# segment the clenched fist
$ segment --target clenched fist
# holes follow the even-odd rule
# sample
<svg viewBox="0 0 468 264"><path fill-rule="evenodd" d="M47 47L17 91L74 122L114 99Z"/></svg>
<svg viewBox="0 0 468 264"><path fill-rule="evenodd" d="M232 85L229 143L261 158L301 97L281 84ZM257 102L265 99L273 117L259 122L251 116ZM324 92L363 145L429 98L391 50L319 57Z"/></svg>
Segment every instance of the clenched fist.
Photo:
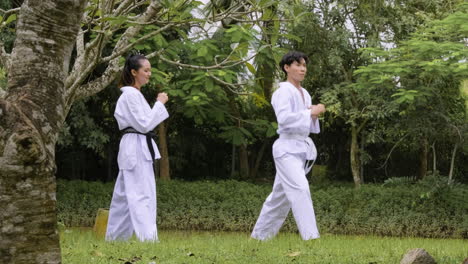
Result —
<svg viewBox="0 0 468 264"><path fill-rule="evenodd" d="M157 101L162 102L160 103L164 104L168 101L168 97L167 93L163 92L164 93L159 93L157 97Z"/></svg>
<svg viewBox="0 0 468 264"><path fill-rule="evenodd" d="M316 104L318 105L313 105L308 108L311 109L311 116L316 117L322 113L323 113L327 110L325 110L325 105L321 104Z"/></svg>

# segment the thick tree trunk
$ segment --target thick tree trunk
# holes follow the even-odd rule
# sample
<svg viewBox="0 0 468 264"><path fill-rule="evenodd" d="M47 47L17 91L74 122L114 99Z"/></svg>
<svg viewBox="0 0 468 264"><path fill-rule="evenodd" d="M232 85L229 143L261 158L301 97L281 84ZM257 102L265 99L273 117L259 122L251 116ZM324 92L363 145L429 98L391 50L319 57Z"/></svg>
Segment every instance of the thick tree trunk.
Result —
<svg viewBox="0 0 468 264"><path fill-rule="evenodd" d="M453 178L454 167L455 163L455 159L457 150L459 143L457 142L454 147L452 153L451 161L450 164L450 168L448 176L449 178L449 182L452 182Z"/></svg>
<svg viewBox="0 0 468 264"><path fill-rule="evenodd" d="M254 167L251 170L250 178L254 179L257 178L259 168L264 155L265 149L269 142L269 140L264 140L260 149L258 153L256 158Z"/></svg>
<svg viewBox="0 0 468 264"><path fill-rule="evenodd" d="M86 0L43 0L41 1L25 1L21 8L17 25L16 38L11 58L7 94L4 99L0 99L0 202L3 206L0 216L1 229L0 248L0 263L61 263L60 250L56 221L55 144L66 115L64 100L64 81L67 76L69 62Z"/></svg>
<svg viewBox="0 0 468 264"><path fill-rule="evenodd" d="M256 74L259 79L260 84L262 88L265 100L270 101L271 99L273 89L273 85L275 78L275 67L276 63L273 51L271 47L267 47L264 51L264 53L259 56L261 59L258 64L257 74ZM271 36L279 33L275 32L274 26L275 22L270 21L263 22L263 28L262 41L273 46L277 43L272 43ZM277 7L273 5L268 8L273 13L277 12Z"/></svg>
<svg viewBox="0 0 468 264"><path fill-rule="evenodd" d="M110 181L116 177L115 173L113 169L113 162L116 157L115 153L111 144L108 144L107 149L107 155L106 159L107 163L107 174L106 181Z"/></svg>
<svg viewBox="0 0 468 264"><path fill-rule="evenodd" d="M428 141L426 137L423 137L421 140L421 146L419 154L419 168L417 176L417 179L422 179L426 176L427 172L428 164L427 159L428 161L428 150L429 146L428 145Z"/></svg>
<svg viewBox="0 0 468 264"><path fill-rule="evenodd" d="M434 174L437 170L437 159L436 155L435 142L431 145L433 160L433 168L432 170Z"/></svg>
<svg viewBox="0 0 468 264"><path fill-rule="evenodd" d="M236 163L236 148L235 144L232 144L232 148L231 163L231 178L234 178L235 176L236 171L235 167Z"/></svg>
<svg viewBox="0 0 468 264"><path fill-rule="evenodd" d="M239 150L238 154L239 162L239 173L241 178L245 178L249 177L249 161L248 156L247 145L243 144L240 144L237 149ZM238 121L238 126L241 127L242 125L240 121L242 118L239 108L235 99L236 99L232 94L228 94L229 101L229 105L233 115ZM235 158L233 155L233 159Z"/></svg>
<svg viewBox="0 0 468 264"><path fill-rule="evenodd" d="M249 176L249 164L247 147L245 144L241 144L239 147L239 153L240 177L244 179L248 178Z"/></svg>
<svg viewBox="0 0 468 264"><path fill-rule="evenodd" d="M360 142L360 148L359 153L360 153L359 157L360 163L360 177L361 183L364 183L364 159L362 157L362 153L364 153L365 149L364 149L365 147L364 140L365 142L364 133L361 133Z"/></svg>
<svg viewBox="0 0 468 264"><path fill-rule="evenodd" d="M357 188L359 188L362 182L361 183L360 164L359 150L358 137L358 131L356 127L352 125L351 132L351 141L350 158L352 174L356 189Z"/></svg>
<svg viewBox="0 0 468 264"><path fill-rule="evenodd" d="M159 142L159 148L161 156L161 158L159 162L159 175L160 179L165 180L169 180L171 179L170 174L170 167L168 150L167 141L167 127L166 122L168 121L166 121L159 124L158 128Z"/></svg>

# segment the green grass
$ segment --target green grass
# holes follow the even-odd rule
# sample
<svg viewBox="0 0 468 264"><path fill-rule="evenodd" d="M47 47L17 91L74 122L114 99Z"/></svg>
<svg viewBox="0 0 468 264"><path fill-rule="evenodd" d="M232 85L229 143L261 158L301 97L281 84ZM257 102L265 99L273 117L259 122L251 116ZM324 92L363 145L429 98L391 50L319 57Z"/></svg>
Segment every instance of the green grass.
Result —
<svg viewBox="0 0 468 264"><path fill-rule="evenodd" d="M272 240L263 243L249 238L249 233L161 231L159 235L160 243L143 243L133 240L126 242L108 242L95 238L94 233L89 229L68 229L60 233L63 264L104 263L119 263L123 264L140 263L145 264L154 263L158 264L171 263L234 263L238 264L257 263L266 263L270 264L283 263L361 263L368 264L399 263L404 253L413 248L424 248L433 256L438 263L449 263L460 264L468 255L468 241L459 239L431 239L364 236L348 236L326 235L319 239L308 241L302 241L298 234L283 232Z"/></svg>

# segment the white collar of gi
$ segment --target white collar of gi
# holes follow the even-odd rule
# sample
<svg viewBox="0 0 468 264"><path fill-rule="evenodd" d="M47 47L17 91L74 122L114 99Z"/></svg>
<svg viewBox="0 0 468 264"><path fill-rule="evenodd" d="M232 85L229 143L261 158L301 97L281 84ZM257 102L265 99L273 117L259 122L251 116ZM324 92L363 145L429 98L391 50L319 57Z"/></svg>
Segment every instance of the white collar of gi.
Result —
<svg viewBox="0 0 468 264"><path fill-rule="evenodd" d="M298 88L296 87L291 83L287 81L283 82L281 82L280 85L280 87L285 86L283 87L288 87L295 90L296 91L298 91ZM302 86L300 87L301 91L303 89Z"/></svg>
<svg viewBox="0 0 468 264"><path fill-rule="evenodd" d="M124 86L120 88L120 89L122 93L127 92L137 91L140 92L137 88L130 86Z"/></svg>

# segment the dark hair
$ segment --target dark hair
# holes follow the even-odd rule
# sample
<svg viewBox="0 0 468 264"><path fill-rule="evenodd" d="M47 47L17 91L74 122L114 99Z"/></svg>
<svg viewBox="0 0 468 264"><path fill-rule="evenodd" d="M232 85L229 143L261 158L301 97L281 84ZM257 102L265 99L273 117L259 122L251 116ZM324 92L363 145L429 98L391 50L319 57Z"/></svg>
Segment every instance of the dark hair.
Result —
<svg viewBox="0 0 468 264"><path fill-rule="evenodd" d="M290 65L295 61L299 63L301 59L304 59L307 64L309 60L308 57L304 53L296 51L291 51L284 55L279 64L279 65L281 69L286 75L287 77L287 73L284 68L285 65Z"/></svg>
<svg viewBox="0 0 468 264"><path fill-rule="evenodd" d="M143 60L147 60L147 59L144 55L138 54L131 54L127 56L123 70L121 76L119 84L119 87L128 86L134 85L135 81L134 77L131 72L131 70L135 70L137 71L142 67L141 62Z"/></svg>

